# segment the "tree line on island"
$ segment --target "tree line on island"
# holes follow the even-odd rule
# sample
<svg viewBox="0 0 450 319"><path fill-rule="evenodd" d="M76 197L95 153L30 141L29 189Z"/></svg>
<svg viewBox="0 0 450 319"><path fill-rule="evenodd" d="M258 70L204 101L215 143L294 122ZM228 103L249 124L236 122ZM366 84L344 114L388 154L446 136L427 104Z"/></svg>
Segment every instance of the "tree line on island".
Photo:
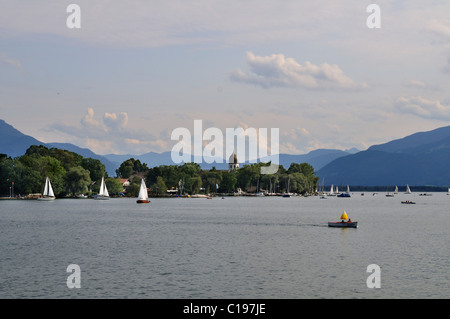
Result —
<svg viewBox="0 0 450 319"><path fill-rule="evenodd" d="M278 171L274 174L260 174L261 167L270 165L270 163L259 163L246 165L235 170L218 170L214 167L210 170L203 170L198 163L185 163L181 165L164 165L148 168L147 164L133 158L124 161L116 171L116 177L109 177L104 165L97 159L87 158L70 151L33 145L29 147L24 155L14 158L9 157L5 154L0 154L0 194L7 196L13 191L15 195L23 195L41 193L45 179L48 175L52 183L55 195L59 197L71 197L80 194L92 195L98 193L102 177L104 177L110 196L127 196L134 197L138 195L142 177L146 182L150 195L155 196L162 196L186 194L209 194L213 193L224 194L235 193L238 189L248 193L255 193L263 190L269 193L282 193L287 192L303 194L312 193L317 189L319 179L315 174L313 167L306 163L292 163L288 169L280 165Z"/></svg>

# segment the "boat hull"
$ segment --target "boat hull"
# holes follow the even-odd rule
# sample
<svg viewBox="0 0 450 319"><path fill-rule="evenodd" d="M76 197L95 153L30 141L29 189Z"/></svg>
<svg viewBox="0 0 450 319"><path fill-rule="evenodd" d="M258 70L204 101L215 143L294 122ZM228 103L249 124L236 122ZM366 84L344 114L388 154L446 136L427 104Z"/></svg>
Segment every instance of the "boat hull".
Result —
<svg viewBox="0 0 450 319"><path fill-rule="evenodd" d="M139 204L148 203L151 201L147 200L137 200L138 205Z"/></svg>
<svg viewBox="0 0 450 319"><path fill-rule="evenodd" d="M51 201L55 200L55 197L40 197L42 198L37 198L37 200L42 201Z"/></svg>
<svg viewBox="0 0 450 319"><path fill-rule="evenodd" d="M105 196L98 196L93 199L97 200L109 200L109 197Z"/></svg>
<svg viewBox="0 0 450 319"><path fill-rule="evenodd" d="M358 222L328 222L328 226L330 227L345 228L357 228L357 226Z"/></svg>

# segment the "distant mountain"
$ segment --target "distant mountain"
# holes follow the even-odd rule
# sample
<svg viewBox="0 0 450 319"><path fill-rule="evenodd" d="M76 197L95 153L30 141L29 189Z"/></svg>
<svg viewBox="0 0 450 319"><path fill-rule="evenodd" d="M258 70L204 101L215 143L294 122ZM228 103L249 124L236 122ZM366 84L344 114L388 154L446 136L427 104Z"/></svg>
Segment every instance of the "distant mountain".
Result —
<svg viewBox="0 0 450 319"><path fill-rule="evenodd" d="M115 170L118 166L102 156L98 155L87 149L79 147L69 143L44 143L32 137L25 135L3 120L0 120L0 153L6 154L11 157L15 157L24 155L27 149L32 145L42 145L51 148L53 147L74 152L84 157L98 159L104 164L107 171L110 176L115 176Z"/></svg>
<svg viewBox="0 0 450 319"><path fill-rule="evenodd" d="M119 155L112 154L104 155L98 155L86 148L81 148L75 145L68 143L44 143L30 136L25 135L4 121L0 119L0 152L12 157L22 156L31 145L43 145L50 148L53 147L66 150L77 153L84 157L98 159L105 165L107 171L110 176L115 176L115 171L120 165L124 161L130 158L139 159L142 163L146 163L149 168L162 165L174 165L171 156L171 152L167 152L159 153L151 152L140 155L131 155L133 154ZM291 163L308 163L313 166L316 171L332 161L336 159L353 153L358 150L354 149L345 151L330 149L318 149L305 154L300 155L280 154L279 161L282 166L288 169ZM214 162L209 164L204 161L200 164L203 169L210 169L214 167L219 170L223 170L229 168L226 159L223 164ZM241 162L240 165L248 164L248 162Z"/></svg>
<svg viewBox="0 0 450 319"><path fill-rule="evenodd" d="M448 167L450 160L450 125L430 131L417 133L383 144L371 146L368 150L336 159L318 171L319 178L324 179L325 184L373 186L382 185L400 185L441 186L450 185L450 171Z"/></svg>
<svg viewBox="0 0 450 319"><path fill-rule="evenodd" d="M287 169L288 169L291 163L307 163L313 166L316 171L333 160L337 158L351 154L347 151L328 149L320 149L312 151L307 154L298 155L280 154L279 159L280 164ZM133 158L147 164L149 168L162 165L174 165L171 156L171 152L166 152L160 153L150 152L140 155L133 155L129 154L125 155L118 155L112 154L104 155L104 157L118 165L129 158ZM209 164L204 161L199 165L204 169L211 169L213 166L220 170L227 169L228 165L226 159L221 163L214 162ZM249 162L240 162L240 166L247 164ZM263 158L262 160L267 162L268 158Z"/></svg>
<svg viewBox="0 0 450 319"><path fill-rule="evenodd" d="M91 158L99 160L105 165L105 168L109 176L116 176L115 170L120 166L105 157L94 153L90 150L86 148L81 148L73 144L69 143L49 143L43 144L47 147L52 148L51 147L60 149L65 150L76 153L86 158Z"/></svg>
<svg viewBox="0 0 450 319"><path fill-rule="evenodd" d="M0 153L4 153L11 157L15 157L23 155L28 148L32 145L45 145L31 136L25 135L3 120L0 120Z"/></svg>

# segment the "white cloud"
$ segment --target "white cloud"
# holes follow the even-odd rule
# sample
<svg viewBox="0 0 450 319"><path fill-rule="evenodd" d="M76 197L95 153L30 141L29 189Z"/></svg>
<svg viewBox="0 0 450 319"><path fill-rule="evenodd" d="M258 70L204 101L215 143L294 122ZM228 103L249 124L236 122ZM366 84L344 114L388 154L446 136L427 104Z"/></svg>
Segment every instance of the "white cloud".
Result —
<svg viewBox="0 0 450 319"><path fill-rule="evenodd" d="M12 67L18 69L16 70L22 71L22 65L20 61L16 59L11 58L5 55L0 53L0 61Z"/></svg>
<svg viewBox="0 0 450 319"><path fill-rule="evenodd" d="M435 20L431 20L426 27L427 30L432 32L440 36L444 39L446 40L450 40L450 26L445 25Z"/></svg>
<svg viewBox="0 0 450 319"><path fill-rule="evenodd" d="M424 98L420 96L416 96L412 97L399 97L397 101L397 107L399 111L408 113L413 114L420 117L430 119L436 119L446 121L450 119L450 106L443 105L439 100L429 100Z"/></svg>
<svg viewBox="0 0 450 319"><path fill-rule="evenodd" d="M264 88L277 87L301 87L309 89L331 89L335 88L346 89L354 89L359 86L341 70L338 65L325 63L318 65L314 65L307 60L303 66L292 58L287 58L282 54L274 54L270 56L256 56L251 52L247 52L246 57L246 62L249 70L246 73L239 69L231 73L231 80L260 86Z"/></svg>
<svg viewBox="0 0 450 319"><path fill-rule="evenodd" d="M136 154L140 154L152 151L159 152L166 151L168 147L168 141L162 137L163 134L158 138L144 131L138 131L128 128L128 116L127 112L113 113L106 112L100 120L96 118L95 112L93 108L89 108L86 115L80 121L81 126L75 126L70 124L56 123L50 126L50 130L69 135L74 142L89 148L94 152L98 154L105 154L109 153L124 154L129 153Z"/></svg>

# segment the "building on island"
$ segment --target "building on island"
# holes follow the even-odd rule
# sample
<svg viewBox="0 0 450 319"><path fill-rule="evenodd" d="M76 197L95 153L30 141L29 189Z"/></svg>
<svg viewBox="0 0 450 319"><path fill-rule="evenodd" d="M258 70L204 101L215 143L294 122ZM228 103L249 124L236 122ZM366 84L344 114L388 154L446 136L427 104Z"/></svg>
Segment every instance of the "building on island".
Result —
<svg viewBox="0 0 450 319"><path fill-rule="evenodd" d="M228 163L228 171L230 172L239 168L239 164L238 159L236 153L233 152L230 157Z"/></svg>

